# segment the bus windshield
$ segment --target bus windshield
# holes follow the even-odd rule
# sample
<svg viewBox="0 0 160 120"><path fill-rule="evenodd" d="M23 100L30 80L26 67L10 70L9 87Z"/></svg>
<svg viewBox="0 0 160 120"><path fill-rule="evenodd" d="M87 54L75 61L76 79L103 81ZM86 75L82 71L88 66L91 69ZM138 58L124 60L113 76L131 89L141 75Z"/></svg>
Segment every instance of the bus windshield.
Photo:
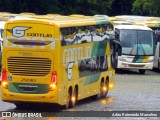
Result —
<svg viewBox="0 0 160 120"><path fill-rule="evenodd" d="M153 55L153 35L152 31L140 30L120 30L120 40L122 47L122 54L127 55Z"/></svg>

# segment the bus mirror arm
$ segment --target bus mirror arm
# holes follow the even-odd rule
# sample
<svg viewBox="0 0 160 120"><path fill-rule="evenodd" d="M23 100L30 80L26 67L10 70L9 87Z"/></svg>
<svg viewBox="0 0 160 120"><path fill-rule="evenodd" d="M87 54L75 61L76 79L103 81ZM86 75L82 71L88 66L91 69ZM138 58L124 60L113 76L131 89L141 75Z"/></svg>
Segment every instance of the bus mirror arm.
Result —
<svg viewBox="0 0 160 120"><path fill-rule="evenodd" d="M114 42L118 48L116 48L116 51L118 51L118 55L121 56L122 52L122 46L120 42L121 41L113 40L113 44Z"/></svg>

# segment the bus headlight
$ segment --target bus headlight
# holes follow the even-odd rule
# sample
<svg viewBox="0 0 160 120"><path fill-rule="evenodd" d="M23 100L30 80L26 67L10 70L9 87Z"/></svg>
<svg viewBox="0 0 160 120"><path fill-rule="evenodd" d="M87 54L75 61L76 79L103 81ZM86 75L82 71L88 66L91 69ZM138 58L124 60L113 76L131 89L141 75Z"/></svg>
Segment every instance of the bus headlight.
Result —
<svg viewBox="0 0 160 120"><path fill-rule="evenodd" d="M148 63L153 63L155 61L153 60L148 60Z"/></svg>
<svg viewBox="0 0 160 120"><path fill-rule="evenodd" d="M119 57L119 61L126 62L126 59L120 58Z"/></svg>

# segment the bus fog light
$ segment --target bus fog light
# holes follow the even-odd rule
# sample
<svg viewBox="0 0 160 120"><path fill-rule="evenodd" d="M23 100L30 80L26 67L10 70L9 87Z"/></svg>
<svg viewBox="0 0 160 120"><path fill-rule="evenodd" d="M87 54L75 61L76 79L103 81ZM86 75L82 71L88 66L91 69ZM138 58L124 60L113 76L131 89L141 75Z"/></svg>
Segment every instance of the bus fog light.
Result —
<svg viewBox="0 0 160 120"><path fill-rule="evenodd" d="M54 90L56 88L56 84L55 83L51 83L53 84L50 84L50 91Z"/></svg>
<svg viewBox="0 0 160 120"><path fill-rule="evenodd" d="M2 85L3 87L7 89L8 87L8 83L4 81L3 80Z"/></svg>

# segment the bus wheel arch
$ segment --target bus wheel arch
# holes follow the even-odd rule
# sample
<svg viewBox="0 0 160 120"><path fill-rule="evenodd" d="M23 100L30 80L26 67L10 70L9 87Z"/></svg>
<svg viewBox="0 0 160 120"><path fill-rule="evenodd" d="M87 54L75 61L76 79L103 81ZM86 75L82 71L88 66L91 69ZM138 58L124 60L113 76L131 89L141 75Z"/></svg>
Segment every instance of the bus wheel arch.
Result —
<svg viewBox="0 0 160 120"><path fill-rule="evenodd" d="M143 69L139 69L139 73L141 74L145 74L145 71L147 70Z"/></svg>
<svg viewBox="0 0 160 120"><path fill-rule="evenodd" d="M102 76L100 83L100 88L99 93L93 96L92 98L94 99L98 99L103 97L103 90L102 92L103 88L104 83L105 85L105 80Z"/></svg>

